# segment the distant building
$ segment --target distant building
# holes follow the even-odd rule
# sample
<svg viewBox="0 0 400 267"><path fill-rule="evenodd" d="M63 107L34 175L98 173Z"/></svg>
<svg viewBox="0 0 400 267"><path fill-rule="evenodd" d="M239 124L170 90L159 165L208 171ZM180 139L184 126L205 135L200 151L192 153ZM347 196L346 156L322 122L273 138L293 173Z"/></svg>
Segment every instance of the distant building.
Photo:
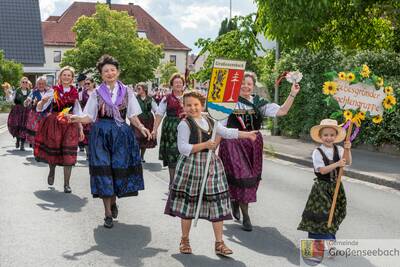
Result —
<svg viewBox="0 0 400 267"><path fill-rule="evenodd" d="M59 64L65 52L75 46L75 34L71 30L78 19L81 15L90 16L94 14L96 3L80 2L73 2L61 16L51 16L42 23L43 34L44 38L45 58L44 69L60 70ZM188 53L191 49L186 46L169 32L150 15L138 5L130 4L125 5L119 4L111 4L111 10L125 11L131 16L135 18L137 23L137 28L139 37L146 38L155 44L163 44L165 56L162 62L174 62L179 71L184 74L186 70ZM158 78L155 82L159 84L159 77L155 77Z"/></svg>
<svg viewBox="0 0 400 267"><path fill-rule="evenodd" d="M26 76L33 82L34 82L37 77L50 72L52 72L44 67L45 59L42 34L40 13L39 4L39 0L0 0L0 49L4 51L6 59L13 60L19 63L23 64L23 69Z"/></svg>

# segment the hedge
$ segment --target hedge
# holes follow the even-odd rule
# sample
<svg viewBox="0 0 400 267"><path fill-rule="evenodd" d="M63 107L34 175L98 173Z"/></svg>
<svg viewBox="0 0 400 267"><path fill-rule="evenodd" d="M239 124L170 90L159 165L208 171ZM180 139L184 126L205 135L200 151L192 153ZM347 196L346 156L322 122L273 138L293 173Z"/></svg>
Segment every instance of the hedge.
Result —
<svg viewBox="0 0 400 267"><path fill-rule="evenodd" d="M390 82L395 90L396 97L400 100L400 54L385 51L375 52L368 51L346 52L336 50L315 52L305 49L301 49L284 53L272 73L268 73L260 76L269 89L271 95L274 95L274 81L279 74L286 70L300 70L303 74L303 79L300 83L301 87L301 91L296 98L294 103L288 115L279 119L278 124L281 134L293 137L299 137L303 135L308 135L309 131L312 126L317 124L323 119L328 117L334 111L328 108L323 101L322 86L324 82L324 73L334 70L337 71L347 70L366 63L374 73L378 75L383 76L386 81ZM359 137L356 139L355 144L363 143L379 147L384 144L393 144L400 150L400 104L398 101L396 112L389 114L384 114L384 122L378 125L371 123L363 127ZM290 91L290 84L284 81L279 88L280 105L284 102Z"/></svg>

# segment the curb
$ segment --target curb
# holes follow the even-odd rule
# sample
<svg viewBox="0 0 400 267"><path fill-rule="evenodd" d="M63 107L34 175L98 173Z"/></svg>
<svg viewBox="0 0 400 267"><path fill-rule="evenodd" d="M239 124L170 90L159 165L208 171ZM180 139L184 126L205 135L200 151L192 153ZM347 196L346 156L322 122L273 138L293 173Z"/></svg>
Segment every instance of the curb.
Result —
<svg viewBox="0 0 400 267"><path fill-rule="evenodd" d="M381 176L374 174L364 172L350 169L344 171L344 175L349 177L355 179L372 183L389 187L395 189L400 190L400 181ZM273 149L264 148L264 154L272 156L279 159L295 163L308 167L312 167L312 161L292 155L274 151Z"/></svg>

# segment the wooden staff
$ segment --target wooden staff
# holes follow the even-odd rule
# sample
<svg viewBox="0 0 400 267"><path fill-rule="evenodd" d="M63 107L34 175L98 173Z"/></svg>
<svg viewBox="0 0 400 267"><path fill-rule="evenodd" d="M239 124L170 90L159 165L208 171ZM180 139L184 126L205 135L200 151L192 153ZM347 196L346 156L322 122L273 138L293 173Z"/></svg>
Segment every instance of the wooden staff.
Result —
<svg viewBox="0 0 400 267"><path fill-rule="evenodd" d="M344 167L340 167L338 177L336 183L336 185L332 203L329 215L328 222L328 228L330 228L332 224L334 213L336 206L337 198L339 190L340 185L341 183L341 179L343 175L344 169ZM347 131L346 137L345 141L350 141L350 137L352 132L353 125L353 121L351 121L349 127ZM345 149L343 154L343 158L345 158L347 163L349 156L349 149Z"/></svg>
<svg viewBox="0 0 400 267"><path fill-rule="evenodd" d="M198 202L195 215L194 226L197 227L197 223L199 218L200 211L202 204L203 196L205 187L208 177L209 170L211 159L212 153L216 153L211 149L210 148L207 155L207 159L205 168L202 180L201 188ZM214 125L211 140L215 142L217 127L217 121L214 121Z"/></svg>

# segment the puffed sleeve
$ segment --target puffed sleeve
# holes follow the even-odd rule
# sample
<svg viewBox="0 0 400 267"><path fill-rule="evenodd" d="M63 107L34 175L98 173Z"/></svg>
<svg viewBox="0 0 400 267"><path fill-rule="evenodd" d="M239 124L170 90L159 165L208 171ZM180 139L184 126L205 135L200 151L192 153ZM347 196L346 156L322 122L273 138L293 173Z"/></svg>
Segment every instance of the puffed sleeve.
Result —
<svg viewBox="0 0 400 267"><path fill-rule="evenodd" d="M319 149L314 149L313 153L312 154L313 165L315 172L321 172L318 170L322 167L325 167L325 163L324 162L321 153L317 150Z"/></svg>
<svg viewBox="0 0 400 267"><path fill-rule="evenodd" d="M340 160L343 156L344 152L344 148L341 146L337 146L338 148L338 152Z"/></svg>
<svg viewBox="0 0 400 267"><path fill-rule="evenodd" d="M163 117L165 115L167 107L167 104L166 97L163 97L161 101L158 106L156 113L156 115L159 115Z"/></svg>
<svg viewBox="0 0 400 267"><path fill-rule="evenodd" d="M151 104L152 108L152 112L155 113L157 112L158 106L156 102L155 102L153 98Z"/></svg>
<svg viewBox="0 0 400 267"><path fill-rule="evenodd" d="M142 112L142 111L135 95L133 91L133 90L128 88L127 90L128 96L128 103L127 112L127 116L129 119L133 117L134 116L140 115Z"/></svg>
<svg viewBox="0 0 400 267"><path fill-rule="evenodd" d="M276 117L276 115L280 108L280 105L279 105L275 103L269 103L261 107L261 109L263 116L270 117Z"/></svg>
<svg viewBox="0 0 400 267"><path fill-rule="evenodd" d="M80 116L84 115L82 113L82 109L78 99L77 99L74 104L73 110L73 114L76 115Z"/></svg>
<svg viewBox="0 0 400 267"><path fill-rule="evenodd" d="M189 145L190 131L189 127L185 121L181 121L178 126L177 128L178 132L177 139L177 143L178 149L180 153L186 156L189 156L191 153L193 146L194 145L190 144Z"/></svg>
<svg viewBox="0 0 400 267"><path fill-rule="evenodd" d="M216 131L217 129L217 134L226 139L236 139L239 137L239 133L238 129L224 127L220 122L216 122L217 124L217 126Z"/></svg>
<svg viewBox="0 0 400 267"><path fill-rule="evenodd" d="M42 109L39 109L38 105L36 108L37 112L40 112L46 110L50 105L51 104L52 104L54 97L54 91L55 90L51 89L49 90L45 93L43 97L47 97L48 95L49 99L43 106Z"/></svg>
<svg viewBox="0 0 400 267"><path fill-rule="evenodd" d="M92 122L96 121L98 112L98 105L97 94L97 90L95 90L89 97L89 98L84 108L82 116L88 116L92 121Z"/></svg>

